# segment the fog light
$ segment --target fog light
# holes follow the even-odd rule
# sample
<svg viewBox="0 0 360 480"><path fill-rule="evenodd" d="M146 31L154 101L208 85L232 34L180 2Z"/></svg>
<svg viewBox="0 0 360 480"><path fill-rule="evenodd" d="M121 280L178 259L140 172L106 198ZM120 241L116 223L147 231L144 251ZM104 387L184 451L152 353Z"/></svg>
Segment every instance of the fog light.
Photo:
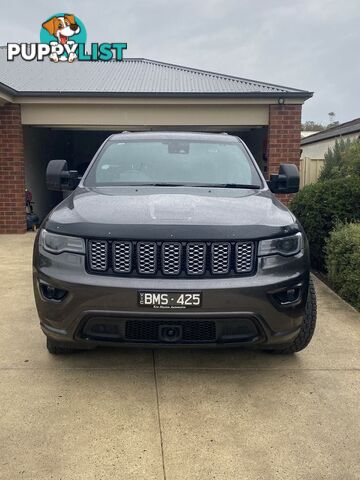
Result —
<svg viewBox="0 0 360 480"><path fill-rule="evenodd" d="M59 301L63 300L68 292L65 290L57 288L49 284L44 283L40 281L40 287L42 295L48 300Z"/></svg>
<svg viewBox="0 0 360 480"><path fill-rule="evenodd" d="M301 292L301 291L300 287L294 287L296 288L292 288L284 290L273 295L282 305L285 305L293 303L299 300Z"/></svg>

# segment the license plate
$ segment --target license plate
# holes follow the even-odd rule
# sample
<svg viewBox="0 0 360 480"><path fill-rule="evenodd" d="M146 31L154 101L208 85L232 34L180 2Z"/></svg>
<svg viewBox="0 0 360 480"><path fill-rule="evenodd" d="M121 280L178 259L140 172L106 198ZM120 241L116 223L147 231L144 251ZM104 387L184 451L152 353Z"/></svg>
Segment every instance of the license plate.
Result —
<svg viewBox="0 0 360 480"><path fill-rule="evenodd" d="M142 291L138 293L138 305L144 307L149 307L155 309L184 309L197 307L201 307L201 293L197 292L150 292Z"/></svg>

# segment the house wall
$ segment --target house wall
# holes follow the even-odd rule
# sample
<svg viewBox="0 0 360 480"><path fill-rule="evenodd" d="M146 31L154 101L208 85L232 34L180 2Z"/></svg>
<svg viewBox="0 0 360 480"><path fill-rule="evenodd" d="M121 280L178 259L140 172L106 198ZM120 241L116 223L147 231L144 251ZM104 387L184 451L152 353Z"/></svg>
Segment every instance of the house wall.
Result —
<svg viewBox="0 0 360 480"><path fill-rule="evenodd" d="M301 145L302 154L301 152L301 158L320 159L324 159L325 154L329 148L334 148L336 140L341 138L345 140L349 139L354 140L360 137L360 132L350 134L323 140L308 144Z"/></svg>
<svg viewBox="0 0 360 480"><path fill-rule="evenodd" d="M40 161L40 153L50 158L62 154L67 158L67 143L57 130L52 130L51 138L44 133L37 139L32 139L29 131L25 131L25 142L26 152L24 156L24 147L23 124L28 125L31 121L36 125L61 128L63 124L69 136L73 127L85 128L89 125L96 129L109 129L113 125L120 129L122 124L125 128L132 124L161 125L171 126L182 125L218 125L224 125L224 131L230 126L239 126L255 124L259 126L268 125L267 152L266 159L268 175L278 172L280 163L294 163L299 166L300 148L301 104L271 105L230 105L225 101L223 105L179 105L172 107L164 105L156 107L138 105L136 109L117 104L93 105L89 108L82 104L48 106L47 104L37 106L28 104L22 106L22 118L19 104L6 104L0 108L0 233L15 232L24 232L26 227L24 194L25 186L25 163L26 165L26 181L41 194L47 196L44 180L45 165L44 160ZM281 201L287 202L291 196L281 195Z"/></svg>
<svg viewBox="0 0 360 480"><path fill-rule="evenodd" d="M0 107L0 233L21 233L26 231L25 200L24 157L23 144L23 132L21 122L21 117L20 106L16 104L6 104Z"/></svg>
<svg viewBox="0 0 360 480"><path fill-rule="evenodd" d="M123 127L130 128L134 126L171 126L182 125L187 126L206 125L246 126L267 125L269 120L268 105L234 105L224 104L220 106L211 104L177 104L173 105L159 104L79 104L75 105L65 103L56 105L40 104L22 104L22 123L26 125L67 126L87 128L92 127L99 128L99 124L105 129L112 127L119 129Z"/></svg>
<svg viewBox="0 0 360 480"><path fill-rule="evenodd" d="M309 144L301 145L300 177L300 185L302 189L306 185L316 182L319 176L324 163L324 157L329 148L334 148L336 140L340 138L346 140L348 139L352 141L360 137L360 132L350 134L323 140Z"/></svg>
<svg viewBox="0 0 360 480"><path fill-rule="evenodd" d="M295 164L299 169L300 163L300 146L301 124L301 115L302 105L288 105L269 105L269 123L268 134L267 157L267 166L268 176L278 173L279 167L281 163L290 163ZM292 194L282 194L278 196L282 202L287 203L291 200Z"/></svg>

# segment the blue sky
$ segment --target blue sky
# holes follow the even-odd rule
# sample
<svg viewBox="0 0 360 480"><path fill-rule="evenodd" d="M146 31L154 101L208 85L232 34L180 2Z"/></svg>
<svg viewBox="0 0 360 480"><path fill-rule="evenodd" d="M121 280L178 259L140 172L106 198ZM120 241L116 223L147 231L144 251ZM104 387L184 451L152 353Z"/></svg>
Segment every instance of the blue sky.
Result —
<svg viewBox="0 0 360 480"><path fill-rule="evenodd" d="M359 93L360 73L359 51L360 47L360 4L358 0L345 0L341 2L330 0L180 0L134 0L123 2L117 0L97 1L68 1L18 0L3 4L0 19L0 43L38 41L41 23L54 12L63 11L77 15L85 24L88 32L88 42L123 41L128 43L127 57L142 57L230 74L284 85L314 91L314 98L306 102L303 111L303 120L328 121L328 112L335 111L337 120L343 122L360 116L360 97Z"/></svg>

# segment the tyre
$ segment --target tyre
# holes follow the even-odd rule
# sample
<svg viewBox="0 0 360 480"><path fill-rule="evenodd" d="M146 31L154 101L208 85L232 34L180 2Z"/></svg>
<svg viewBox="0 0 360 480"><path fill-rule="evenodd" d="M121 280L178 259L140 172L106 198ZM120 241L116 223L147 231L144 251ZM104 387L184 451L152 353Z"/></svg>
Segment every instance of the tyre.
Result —
<svg viewBox="0 0 360 480"><path fill-rule="evenodd" d="M300 351L304 349L308 345L311 340L314 333L316 324L317 310L316 293L313 281L310 277L308 295L306 306L305 309L304 320L299 333L292 343L283 348L271 350L268 352L275 354L292 354Z"/></svg>
<svg viewBox="0 0 360 480"><path fill-rule="evenodd" d="M88 350L87 348L83 348L80 346L73 346L69 343L68 345L64 343L53 340L48 337L47 336L46 344L48 352L54 355L60 355L73 353L82 350Z"/></svg>

